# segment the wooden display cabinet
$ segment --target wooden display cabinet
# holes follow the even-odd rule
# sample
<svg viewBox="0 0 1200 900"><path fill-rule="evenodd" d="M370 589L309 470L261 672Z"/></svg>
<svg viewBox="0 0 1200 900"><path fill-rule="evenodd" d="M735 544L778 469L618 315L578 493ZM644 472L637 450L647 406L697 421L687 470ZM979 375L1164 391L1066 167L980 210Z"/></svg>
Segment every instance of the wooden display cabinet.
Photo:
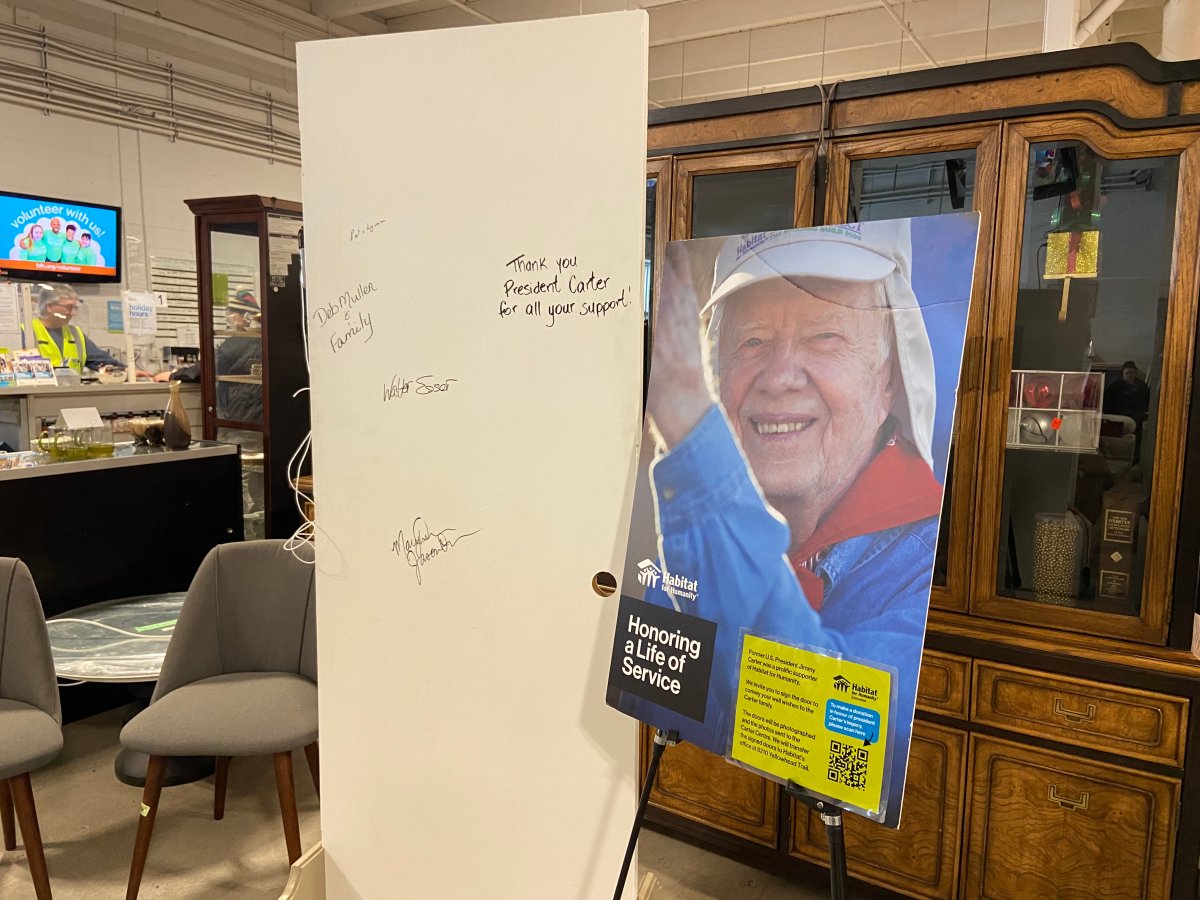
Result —
<svg viewBox="0 0 1200 900"><path fill-rule="evenodd" d="M902 824L896 832L851 816L846 825L850 875L900 895L925 898L1195 898L1200 862L1200 715L1200 662L1189 651L1197 598L1200 521L1187 513L1200 502L1200 440L1188 414L1200 405L1197 348L1197 275L1200 252L1200 63L1161 63L1135 47L1123 45L941 69L841 84L832 103L815 88L651 112L648 140L659 214L651 246L660 259L665 226L674 239L975 209L982 222ZM826 864L825 834L815 815L785 799L779 786L691 746L668 747L652 795L651 822L772 867ZM1038 418L1011 384L1013 371L1102 373L1101 430L1094 440L1035 447ZM1072 279L1066 290L1049 258L1053 234L1080 229L1084 220L1101 233L1097 277ZM1147 390L1146 409L1118 406L1122 362L1133 358ZM1078 535L1070 553L1050 554L1044 521ZM646 766L651 736L643 729L639 756Z"/></svg>
<svg viewBox="0 0 1200 900"><path fill-rule="evenodd" d="M890 829L851 814L844 817L849 875L919 896L941 900L955 896L959 857L963 843L963 818L968 736L962 731L920 721L914 727L907 778L904 818L899 829ZM830 857L826 830L816 812L792 800L792 837L790 851L792 855L824 865Z"/></svg>
<svg viewBox="0 0 1200 900"><path fill-rule="evenodd" d="M301 205L290 201L251 195L185 200L196 218L204 439L240 444L242 459L246 538L283 538L292 535L302 520L294 499L287 464L309 431L308 374L304 347L301 263L300 259Z"/></svg>
<svg viewBox="0 0 1200 900"><path fill-rule="evenodd" d="M1101 897L1164 898L1171 896L1172 852L1180 785L1174 780L990 738L976 737L972 743L972 781L970 843L966 865L965 896L1015 900L1028 897L1087 898Z"/></svg>

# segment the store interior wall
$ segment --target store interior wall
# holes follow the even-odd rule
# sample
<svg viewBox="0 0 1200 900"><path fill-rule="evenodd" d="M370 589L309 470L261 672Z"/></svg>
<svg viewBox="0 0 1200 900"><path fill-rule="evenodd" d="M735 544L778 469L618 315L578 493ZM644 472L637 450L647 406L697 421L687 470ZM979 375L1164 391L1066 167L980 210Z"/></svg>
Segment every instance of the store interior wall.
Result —
<svg viewBox="0 0 1200 900"><path fill-rule="evenodd" d="M128 128L104 124L57 113L45 115L36 110L0 102L0 118L6 123L0 134L0 190L122 206L124 239L123 283L78 287L84 302L76 321L99 346L124 354L124 336L107 332L107 299L118 299L122 290L152 290L149 267L155 257L195 261L194 218L184 199L243 194L260 194L290 200L300 200L300 167L286 162L276 162Z"/></svg>
<svg viewBox="0 0 1200 900"><path fill-rule="evenodd" d="M97 344L124 358L124 336L108 332L108 300L118 300L122 290L155 290L152 268L170 268L175 285L195 277L195 221L184 200L249 193L300 201L300 178L294 119L294 69L131 20L75 0L42 0L30 7L8 2L0 3L0 151L0 190L121 206L123 221L123 276L121 284L78 286L84 303L75 320ZM240 39L283 51L283 44L320 35L301 29L275 35L267 23L256 27L226 15L223 27L238 27ZM138 363L156 372L162 345L173 344L174 328L161 326L154 345L138 345ZM168 318L180 324L196 321L194 287L188 284ZM219 19L206 4L179 4L170 11L199 17L197 28ZM258 132L278 138L279 152L273 154L247 139ZM42 65L52 74L50 97L45 98ZM38 51L41 28L51 44L45 57ZM168 71L180 76L174 89L165 85ZM272 104L277 112L270 132L265 128ZM198 143L189 127L206 130ZM164 110L168 96L181 106Z"/></svg>

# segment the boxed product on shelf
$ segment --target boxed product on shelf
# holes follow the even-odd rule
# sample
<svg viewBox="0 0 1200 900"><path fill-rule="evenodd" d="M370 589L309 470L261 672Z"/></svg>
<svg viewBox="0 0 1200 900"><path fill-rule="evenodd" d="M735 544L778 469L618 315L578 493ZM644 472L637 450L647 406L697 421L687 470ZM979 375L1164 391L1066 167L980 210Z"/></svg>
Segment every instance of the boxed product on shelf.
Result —
<svg viewBox="0 0 1200 900"><path fill-rule="evenodd" d="M1098 452L1103 391L1103 375L1098 372L1060 372L1029 370L1014 370L1011 377L1007 445L1012 448Z"/></svg>
<svg viewBox="0 0 1200 900"><path fill-rule="evenodd" d="M1100 523L1099 568L1097 584L1097 595L1104 598L1121 600L1128 599L1136 566L1139 513L1143 495L1133 485L1115 488L1105 492Z"/></svg>

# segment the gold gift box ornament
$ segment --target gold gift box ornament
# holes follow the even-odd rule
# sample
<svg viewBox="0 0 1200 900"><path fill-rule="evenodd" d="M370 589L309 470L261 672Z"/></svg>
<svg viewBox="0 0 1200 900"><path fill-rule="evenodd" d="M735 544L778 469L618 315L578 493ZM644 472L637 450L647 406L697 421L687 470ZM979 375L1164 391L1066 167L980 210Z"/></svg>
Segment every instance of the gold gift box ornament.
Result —
<svg viewBox="0 0 1200 900"><path fill-rule="evenodd" d="M1062 298L1058 318L1060 322L1066 320L1071 279L1098 277L1099 251L1099 230L1052 232L1048 234L1044 278L1048 280L1063 279Z"/></svg>

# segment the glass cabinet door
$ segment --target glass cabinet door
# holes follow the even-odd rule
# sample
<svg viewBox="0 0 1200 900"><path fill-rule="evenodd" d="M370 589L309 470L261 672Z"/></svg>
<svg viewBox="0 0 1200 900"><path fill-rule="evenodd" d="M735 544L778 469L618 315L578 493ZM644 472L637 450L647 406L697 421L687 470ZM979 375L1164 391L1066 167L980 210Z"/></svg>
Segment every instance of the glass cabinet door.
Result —
<svg viewBox="0 0 1200 900"><path fill-rule="evenodd" d="M266 507L263 337L265 297L261 296L261 266L260 217L230 216L231 221L205 223L211 291L210 358L212 362L212 383L206 386L205 433L210 439L239 445L242 465L244 525L246 539L266 537Z"/></svg>
<svg viewBox="0 0 1200 900"><path fill-rule="evenodd" d="M1000 127L972 127L836 143L830 151L826 223L857 222L928 216L974 209L981 213L981 235L976 261L974 285L947 467L944 473L936 473L946 486L936 554L931 604L959 611L967 609L970 579L970 543L979 429L983 336L987 315L988 283L999 171Z"/></svg>
<svg viewBox="0 0 1200 900"><path fill-rule="evenodd" d="M1123 135L1090 120L1074 118L1013 125L1007 138L1002 245L1013 249L998 257L996 303L988 365L987 431L978 524L975 613L1159 643L1166 636L1174 552L1175 499L1179 489L1185 418L1184 390L1195 317L1194 266L1197 206L1194 135Z"/></svg>
<svg viewBox="0 0 1200 900"><path fill-rule="evenodd" d="M680 158L676 160L674 176L675 209L671 238L676 239L710 237L797 227L810 224L812 212L812 167L815 156L812 147L792 147L767 151L740 152Z"/></svg>
<svg viewBox="0 0 1200 900"><path fill-rule="evenodd" d="M215 423L247 425L261 428L263 420L263 356L262 352L263 298L259 296L261 283L259 225L257 221L209 225L209 239L212 293L212 356L215 374L215 392L212 417Z"/></svg>

